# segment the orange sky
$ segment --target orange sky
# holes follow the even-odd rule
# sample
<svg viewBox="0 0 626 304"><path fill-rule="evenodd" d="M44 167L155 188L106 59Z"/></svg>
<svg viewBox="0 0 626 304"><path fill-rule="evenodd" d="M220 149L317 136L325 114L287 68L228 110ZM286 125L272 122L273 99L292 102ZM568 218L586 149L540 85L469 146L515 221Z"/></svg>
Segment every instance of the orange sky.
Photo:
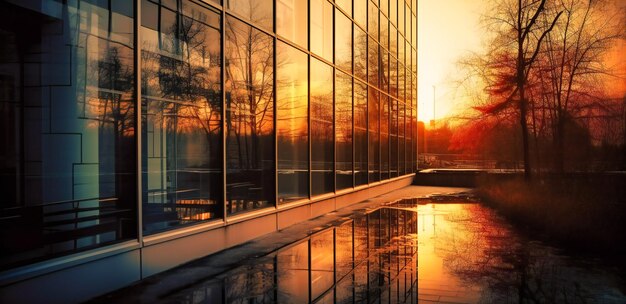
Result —
<svg viewBox="0 0 626 304"><path fill-rule="evenodd" d="M472 51L480 52L483 40L482 29L480 23L480 17L486 8L488 1L482 0L420 0L418 12L418 88L419 120L426 121L433 119L433 114L439 119L453 114L454 110L464 108L467 104L464 99L462 90L457 90L454 81L458 79L456 63L460 57ZM626 91L626 41L622 40L609 56L613 58L611 65L620 64L619 78L615 78L613 83L607 84L608 88L617 93L611 95L623 96ZM611 0L615 4L626 10L626 0ZM433 86L436 86L435 113L433 113Z"/></svg>
<svg viewBox="0 0 626 304"><path fill-rule="evenodd" d="M486 4L484 0L419 0L418 5L418 86L419 120L427 121L433 118L433 85L436 86L435 115L439 118L448 114L455 105L462 103L461 91L457 95L456 86L453 81L457 68L456 63L459 57L470 51L479 51L481 47L481 40L479 18Z"/></svg>

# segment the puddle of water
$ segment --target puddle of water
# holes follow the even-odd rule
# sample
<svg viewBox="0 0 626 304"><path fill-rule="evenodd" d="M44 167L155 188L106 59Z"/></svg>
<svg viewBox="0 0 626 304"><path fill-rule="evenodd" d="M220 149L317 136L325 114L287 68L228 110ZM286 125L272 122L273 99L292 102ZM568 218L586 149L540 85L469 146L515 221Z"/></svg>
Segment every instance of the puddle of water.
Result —
<svg viewBox="0 0 626 304"><path fill-rule="evenodd" d="M419 263L418 296L420 302L491 303L626 303L626 295L619 289L624 287L618 274L603 270L592 262L560 255L558 250L544 245L538 242L522 238L492 210L478 204L427 204L418 206Z"/></svg>
<svg viewBox="0 0 626 304"><path fill-rule="evenodd" d="M436 203L432 199L424 200L410 199L397 202L344 219L339 224L321 226L307 237L264 256L245 261L235 268L195 283L159 299L164 302L197 303L424 303L430 302L465 303L626 303L619 275L603 270L592 262L563 256L557 250L522 237L493 211L479 204L455 201Z"/></svg>
<svg viewBox="0 0 626 304"><path fill-rule="evenodd" d="M317 231L306 238L261 258L254 259L237 268L163 298L167 302L196 303L336 303L417 303L417 200L413 199L376 209L332 227Z"/></svg>

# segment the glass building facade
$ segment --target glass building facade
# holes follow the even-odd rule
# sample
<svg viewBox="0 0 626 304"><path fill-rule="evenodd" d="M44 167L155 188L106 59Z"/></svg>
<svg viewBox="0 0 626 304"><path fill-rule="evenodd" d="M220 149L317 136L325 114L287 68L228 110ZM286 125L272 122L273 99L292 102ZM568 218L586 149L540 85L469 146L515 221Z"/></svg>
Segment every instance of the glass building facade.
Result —
<svg viewBox="0 0 626 304"><path fill-rule="evenodd" d="M413 173L417 167L417 5L415 0L204 0L4 0L0 2L0 202L0 271L201 223L217 222L262 210L277 209L364 188Z"/></svg>

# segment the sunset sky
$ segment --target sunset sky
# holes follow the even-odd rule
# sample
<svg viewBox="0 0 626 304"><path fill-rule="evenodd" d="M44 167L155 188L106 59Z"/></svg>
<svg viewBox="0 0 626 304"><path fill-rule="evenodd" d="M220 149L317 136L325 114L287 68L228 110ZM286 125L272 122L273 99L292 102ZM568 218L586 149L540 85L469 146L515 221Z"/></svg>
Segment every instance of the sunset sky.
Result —
<svg viewBox="0 0 626 304"><path fill-rule="evenodd" d="M481 31L479 20L487 1L477 0L424 0L418 2L418 86L419 120L427 121L433 118L433 84L436 88L435 112L436 118L447 115L455 105L459 105L463 102L462 93L457 91L454 81L457 71L456 62L459 57L471 51L479 51L481 47Z"/></svg>
<svg viewBox="0 0 626 304"><path fill-rule="evenodd" d="M434 114L437 119L455 114L455 110L464 109L470 102L464 98L462 89L457 90L458 70L456 63L461 56L474 52L480 52L484 37L480 19L488 4L486 0L423 0L418 2L418 89L419 121L430 121ZM613 57L609 60L609 65L621 65L619 78L614 78L614 83L607 84L608 88L616 92L611 95L622 96L626 90L626 43L622 40L607 57ZM626 11L626 0L610 0L615 4ZM433 86L436 87L435 112L433 115Z"/></svg>

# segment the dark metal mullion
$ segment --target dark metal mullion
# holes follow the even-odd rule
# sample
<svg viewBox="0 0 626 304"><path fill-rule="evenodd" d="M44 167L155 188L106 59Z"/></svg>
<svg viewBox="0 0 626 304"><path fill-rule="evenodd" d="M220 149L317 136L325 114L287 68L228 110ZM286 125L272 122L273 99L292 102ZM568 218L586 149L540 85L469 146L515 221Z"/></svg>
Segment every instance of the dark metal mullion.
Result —
<svg viewBox="0 0 626 304"><path fill-rule="evenodd" d="M369 168L369 155L370 137L369 132L370 128L369 113L369 104L370 106L369 97L369 62L368 58L369 52L369 8L370 2L369 0L365 0L366 2L365 8L366 12L365 29L365 57L366 61L365 66L365 77L366 91L365 95L366 107L366 125L367 123L366 134L367 149L366 156L366 183L370 185ZM368 279L368 287L369 285L369 277ZM357 1L359 0L352 0Z"/></svg>
<svg viewBox="0 0 626 304"><path fill-rule="evenodd" d="M335 30L336 28L336 15L335 17L336 9L334 5L332 7L332 29L333 37L331 43L332 43L333 55L332 54L333 59L332 63L333 71L333 95L333 107L332 105L333 112L333 121L332 125L333 129L333 186L333 192L336 193L337 189L337 154L336 131L337 131L336 124L337 124L336 117L336 80L337 68L335 67L336 61L336 50L336 42L335 44L336 36Z"/></svg>
<svg viewBox="0 0 626 304"><path fill-rule="evenodd" d="M273 89L273 96L272 100L273 104L273 125L274 147L274 208L277 209L279 200L278 173L278 145L277 116L278 112L277 107L277 63L277 35L275 34L277 29L276 22L276 5L274 5L273 14L273 19L274 35L272 36L273 40ZM278 221L278 217L276 217L276 227L279 227Z"/></svg>
<svg viewBox="0 0 626 304"><path fill-rule="evenodd" d="M311 16L311 0L309 0L307 6L307 14L308 18L307 23L308 45L307 52L307 124L308 156L308 199L313 198L312 183L312 156L311 117L311 101L310 97L311 93L311 59L312 57L310 52L311 44L311 28L310 24ZM309 285L309 302L311 299L311 290ZM309 263L310 261L310 249L309 251ZM309 282L310 280L310 270L309 268ZM310 248L310 242L309 245Z"/></svg>
<svg viewBox="0 0 626 304"><path fill-rule="evenodd" d="M226 130L227 125L226 122L226 109L227 105L225 88L226 90L226 64L225 60L226 24L226 17L225 10L222 10L220 23L221 27L220 31L221 35L220 40L221 79L221 101L222 107L221 112L222 116L221 123L221 142L222 154L221 156L222 162L222 217L224 222L227 222L227 202L228 204L227 189L227 150L226 143L227 145Z"/></svg>
<svg viewBox="0 0 626 304"><path fill-rule="evenodd" d="M136 153L135 157L136 165L135 171L136 177L136 201L137 235L137 239L141 247L143 244L143 216L142 201L143 197L142 178L142 107L141 84L141 39L140 35L141 31L141 0L134 0L134 29L135 33L134 38L134 68L135 76L134 80L135 100L135 145ZM140 267L140 277L143 277L142 267Z"/></svg>

